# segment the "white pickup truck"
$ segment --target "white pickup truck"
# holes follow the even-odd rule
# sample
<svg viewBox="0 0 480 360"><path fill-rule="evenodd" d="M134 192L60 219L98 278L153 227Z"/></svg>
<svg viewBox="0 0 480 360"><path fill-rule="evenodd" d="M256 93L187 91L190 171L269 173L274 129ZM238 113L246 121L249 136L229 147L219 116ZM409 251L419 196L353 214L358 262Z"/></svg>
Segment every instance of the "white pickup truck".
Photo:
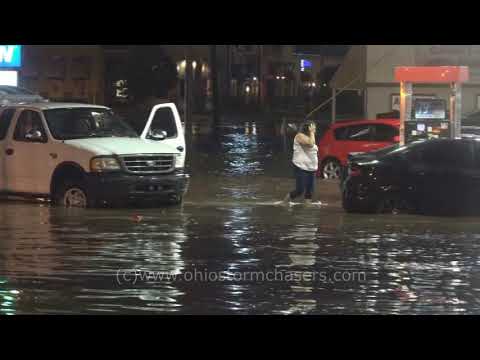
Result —
<svg viewBox="0 0 480 360"><path fill-rule="evenodd" d="M186 146L183 128L177 108L172 103L156 105L152 110L142 134L138 134L109 108L93 105L41 102L43 103L8 105L0 108L0 194L51 199L55 204L67 207L99 207L107 205L119 206L140 200L147 200L151 202L181 204L188 185L188 176L185 172Z"/></svg>

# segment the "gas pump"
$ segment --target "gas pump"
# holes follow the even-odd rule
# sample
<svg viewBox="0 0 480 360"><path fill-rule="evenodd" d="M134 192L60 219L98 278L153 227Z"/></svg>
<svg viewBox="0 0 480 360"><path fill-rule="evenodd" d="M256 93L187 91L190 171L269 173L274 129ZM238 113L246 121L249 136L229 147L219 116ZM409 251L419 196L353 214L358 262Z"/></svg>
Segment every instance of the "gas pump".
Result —
<svg viewBox="0 0 480 360"><path fill-rule="evenodd" d="M461 137L461 117L462 83L469 81L469 67L441 66L439 67L397 67L395 70L395 79L400 82L401 92L400 117L400 144L404 145L413 141L443 138L449 138L453 139ZM451 94L448 106L447 101L440 99L414 99L413 88L414 84L450 84ZM449 105L449 111L446 109Z"/></svg>

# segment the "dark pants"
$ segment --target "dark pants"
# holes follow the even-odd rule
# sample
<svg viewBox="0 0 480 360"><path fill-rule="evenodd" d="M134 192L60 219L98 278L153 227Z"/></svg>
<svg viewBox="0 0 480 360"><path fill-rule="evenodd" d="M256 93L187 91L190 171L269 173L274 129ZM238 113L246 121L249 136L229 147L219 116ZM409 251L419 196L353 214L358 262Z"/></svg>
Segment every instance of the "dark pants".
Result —
<svg viewBox="0 0 480 360"><path fill-rule="evenodd" d="M296 190L290 193L290 199L294 199L304 194L305 200L311 200L313 195L314 191L315 180L316 172L312 172L306 171L301 169L294 165L294 170L296 181Z"/></svg>

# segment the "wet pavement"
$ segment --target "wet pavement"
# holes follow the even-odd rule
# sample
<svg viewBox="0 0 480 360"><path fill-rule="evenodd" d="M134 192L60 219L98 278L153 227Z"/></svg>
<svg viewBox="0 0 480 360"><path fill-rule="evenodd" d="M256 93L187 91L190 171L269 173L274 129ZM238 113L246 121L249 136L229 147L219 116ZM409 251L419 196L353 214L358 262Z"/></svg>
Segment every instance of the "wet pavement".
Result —
<svg viewBox="0 0 480 360"><path fill-rule="evenodd" d="M68 210L37 203L3 201L0 205L0 314L480 314L480 218L440 218L400 215L346 215L341 208L337 183L318 180L315 203L308 208L299 203L286 208L278 203L293 185L289 160L289 144L263 127L242 125L223 127L216 136L197 133L189 141L189 166L192 177L188 194L182 207L159 209Z"/></svg>

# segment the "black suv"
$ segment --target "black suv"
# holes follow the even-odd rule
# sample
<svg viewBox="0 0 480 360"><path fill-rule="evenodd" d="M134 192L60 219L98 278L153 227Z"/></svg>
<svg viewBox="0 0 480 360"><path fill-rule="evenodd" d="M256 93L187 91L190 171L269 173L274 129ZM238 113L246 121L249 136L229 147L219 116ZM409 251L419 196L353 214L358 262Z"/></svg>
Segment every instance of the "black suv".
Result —
<svg viewBox="0 0 480 360"><path fill-rule="evenodd" d="M356 156L350 156L346 171L342 175L341 189L344 209L349 212L362 212L366 213L383 212L398 212L419 213L435 215L480 214L480 141L469 139L458 139L456 140L433 140L417 142L401 147L397 145L372 153Z"/></svg>

